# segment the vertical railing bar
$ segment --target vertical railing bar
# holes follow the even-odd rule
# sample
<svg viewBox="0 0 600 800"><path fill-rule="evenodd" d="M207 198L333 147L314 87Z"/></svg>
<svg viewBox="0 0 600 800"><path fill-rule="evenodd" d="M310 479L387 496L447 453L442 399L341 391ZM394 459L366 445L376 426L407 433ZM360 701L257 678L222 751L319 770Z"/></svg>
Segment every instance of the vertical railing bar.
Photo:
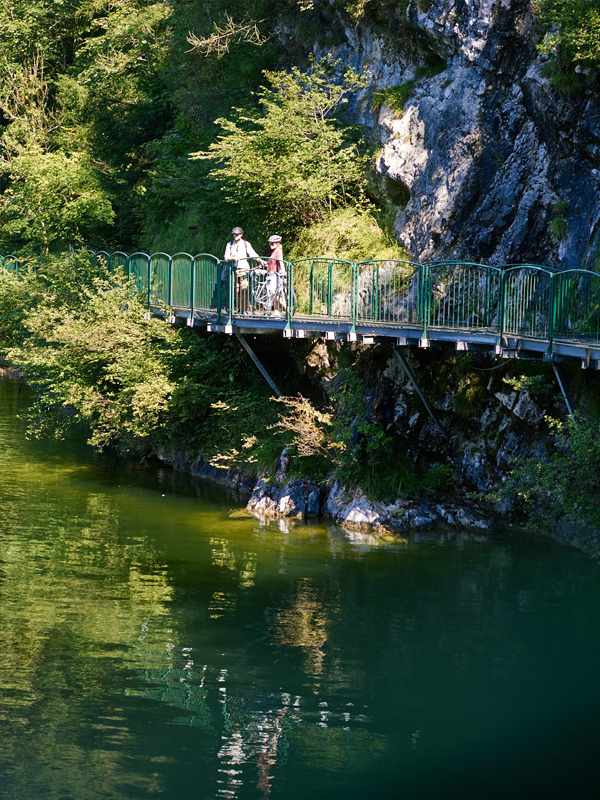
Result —
<svg viewBox="0 0 600 800"><path fill-rule="evenodd" d="M190 263L190 313L192 324L194 319L195 313L196 291L196 268L195 257L192 257Z"/></svg>
<svg viewBox="0 0 600 800"><path fill-rule="evenodd" d="M286 314L286 324L285 328L287 331L291 331L291 325L292 311L294 292L294 266L291 262L289 265L287 280L287 291Z"/></svg>
<svg viewBox="0 0 600 800"><path fill-rule="evenodd" d="M147 300L148 308L152 307L151 306L151 266L152 262L150 256L148 256L148 263L147 286Z"/></svg>
<svg viewBox="0 0 600 800"><path fill-rule="evenodd" d="M219 260L214 264L215 276L216 291L217 313L216 324L221 325L222 313L222 264L223 262Z"/></svg>
<svg viewBox="0 0 600 800"><path fill-rule="evenodd" d="M555 308L556 306L554 272L549 275L549 292L548 337L549 345L547 351L550 356L552 356L553 350L553 342L555 326Z"/></svg>

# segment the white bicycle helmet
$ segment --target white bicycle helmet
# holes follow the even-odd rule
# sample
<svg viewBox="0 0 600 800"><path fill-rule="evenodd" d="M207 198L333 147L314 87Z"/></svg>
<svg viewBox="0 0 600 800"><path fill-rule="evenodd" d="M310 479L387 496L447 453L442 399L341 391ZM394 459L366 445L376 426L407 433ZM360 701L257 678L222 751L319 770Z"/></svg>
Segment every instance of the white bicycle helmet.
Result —
<svg viewBox="0 0 600 800"><path fill-rule="evenodd" d="M269 237L268 241L270 244L282 242L282 237L278 235L271 235L273 236Z"/></svg>

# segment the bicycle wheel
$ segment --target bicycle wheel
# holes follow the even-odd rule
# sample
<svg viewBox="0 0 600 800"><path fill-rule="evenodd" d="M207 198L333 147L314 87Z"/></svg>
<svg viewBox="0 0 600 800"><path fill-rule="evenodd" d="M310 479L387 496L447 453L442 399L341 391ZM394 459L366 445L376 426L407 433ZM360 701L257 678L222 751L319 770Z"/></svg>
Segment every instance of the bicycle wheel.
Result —
<svg viewBox="0 0 600 800"><path fill-rule="evenodd" d="M266 310L270 310L272 299L269 293L266 281L262 281L255 286L252 293L255 304L264 307Z"/></svg>
<svg viewBox="0 0 600 800"><path fill-rule="evenodd" d="M278 300L281 307L284 311L287 311L287 287L283 284L278 291ZM296 295L294 290L292 290L292 294L291 315L295 314L296 308Z"/></svg>

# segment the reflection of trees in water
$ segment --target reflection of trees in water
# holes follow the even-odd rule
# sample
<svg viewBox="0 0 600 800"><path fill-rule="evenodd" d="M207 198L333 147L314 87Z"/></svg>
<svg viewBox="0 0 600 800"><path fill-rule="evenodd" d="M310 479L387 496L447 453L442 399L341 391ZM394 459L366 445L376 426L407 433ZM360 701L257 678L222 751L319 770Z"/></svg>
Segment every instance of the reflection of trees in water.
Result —
<svg viewBox="0 0 600 800"><path fill-rule="evenodd" d="M319 591L311 579L305 578L298 581L285 607L267 611L268 624L272 634L274 644L301 648L305 655L304 667L306 672L317 676L323 672L325 655L324 648L327 641L330 622L330 615L333 610L324 603Z"/></svg>
<svg viewBox="0 0 600 800"><path fill-rule="evenodd" d="M0 742L2 770L2 782L13 797L46 796L92 798L103 792L115 798L128 797L131 791L146 793L158 790L155 777L132 774L124 767L121 753L134 740L126 719L119 713L106 713L106 687L113 679L115 657L140 668L155 662L163 664L174 635L165 624L172 595L168 572L145 539L124 538L120 533L120 513L113 499L102 493L75 494L66 483L59 466L38 476L43 491L35 490L31 506L12 505L14 513L4 517L1 536L3 563L0 612L0 718L5 734ZM37 518L39 523L23 536L23 519ZM86 742L80 743L80 734L85 725ZM5 507L11 507L11 498L5 496Z"/></svg>
<svg viewBox="0 0 600 800"><path fill-rule="evenodd" d="M213 591L208 605L210 619L217 619L235 611L241 598L239 590L251 589L255 584L257 568L257 554L249 552L236 553L232 548L228 540L223 538L212 537L208 540L211 547L211 562L214 567L233 573L235 580L235 590L229 591L217 590Z"/></svg>

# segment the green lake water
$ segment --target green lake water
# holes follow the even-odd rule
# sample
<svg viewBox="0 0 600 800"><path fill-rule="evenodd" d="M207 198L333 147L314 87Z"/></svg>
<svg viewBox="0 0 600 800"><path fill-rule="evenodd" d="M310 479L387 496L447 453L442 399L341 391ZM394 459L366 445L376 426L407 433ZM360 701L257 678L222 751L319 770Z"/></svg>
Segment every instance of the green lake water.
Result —
<svg viewBox="0 0 600 800"><path fill-rule="evenodd" d="M165 470L94 455L82 440L30 442L17 413L24 408L27 393L20 382L0 380L0 797L12 800L94 800L101 798L286 798L482 798L572 798L597 796L600 735L600 569L595 559L538 537L435 532L402 542L346 533L331 524L291 525L230 516L245 505L243 499Z"/></svg>

